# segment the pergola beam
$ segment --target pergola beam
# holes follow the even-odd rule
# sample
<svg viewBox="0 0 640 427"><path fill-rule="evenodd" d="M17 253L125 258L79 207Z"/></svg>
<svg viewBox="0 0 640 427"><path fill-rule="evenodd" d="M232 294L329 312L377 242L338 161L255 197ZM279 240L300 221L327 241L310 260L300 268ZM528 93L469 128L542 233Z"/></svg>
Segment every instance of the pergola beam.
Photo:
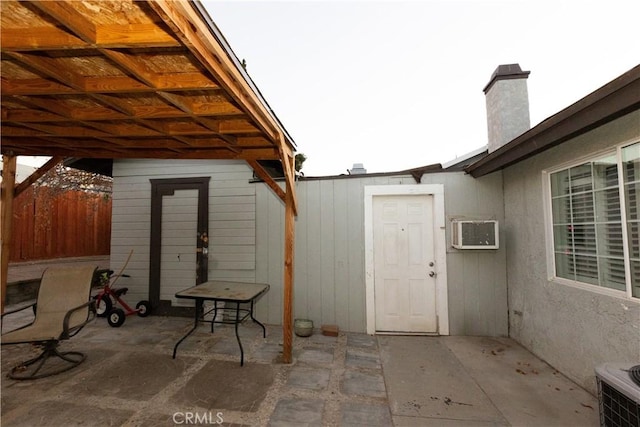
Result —
<svg viewBox="0 0 640 427"><path fill-rule="evenodd" d="M288 364L292 362L293 326L293 321L294 257L295 227L295 189L291 187L287 179L286 185L285 220L284 253L284 272L283 295L283 362Z"/></svg>
<svg viewBox="0 0 640 427"><path fill-rule="evenodd" d="M293 291L293 259L294 227L297 205L294 159L294 144L200 3L189 0L162 0L102 2L99 9L86 3L69 0L3 0L0 4L2 66L1 87L2 151L5 155L5 176L15 172L15 157L19 155L55 156L39 174L65 157L120 159L131 158L180 159L233 159L246 161L285 205L283 361L291 362ZM3 180L2 212L3 302L5 289L13 196L38 178L34 175L18 189L10 179ZM283 165L285 188L275 181L258 162L278 159Z"/></svg>
<svg viewBox="0 0 640 427"><path fill-rule="evenodd" d="M62 24L88 45L93 46L111 46L116 47L125 45L130 46L135 45L141 47L163 47L180 46L179 42L153 24L121 25L97 25L87 19L77 11L72 2L64 1L32 1L33 5Z"/></svg>
<svg viewBox="0 0 640 427"><path fill-rule="evenodd" d="M259 164L257 160L246 160L249 165L255 172L270 188L275 194L278 197L286 204L286 193L274 180L263 167Z"/></svg>
<svg viewBox="0 0 640 427"><path fill-rule="evenodd" d="M16 197L24 191L34 183L41 177L63 160L64 160L64 157L58 156L54 156L30 175L29 177L17 185L15 185L14 194L14 198Z"/></svg>
<svg viewBox="0 0 640 427"><path fill-rule="evenodd" d="M261 131L268 135L272 140L276 140L278 132L272 122L272 118L270 114L233 63L226 52L213 36L209 27L200 17L188 2L181 2L169 0L148 1L148 5L159 14L171 28L175 29L176 34L184 44L207 68L235 102L242 107L247 114L255 120Z"/></svg>

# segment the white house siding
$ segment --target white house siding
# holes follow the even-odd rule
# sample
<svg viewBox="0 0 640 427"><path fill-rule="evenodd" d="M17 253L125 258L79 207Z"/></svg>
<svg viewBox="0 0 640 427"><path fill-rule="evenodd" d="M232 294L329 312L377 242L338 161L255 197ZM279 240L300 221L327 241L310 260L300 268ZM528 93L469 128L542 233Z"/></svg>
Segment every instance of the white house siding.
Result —
<svg viewBox="0 0 640 427"><path fill-rule="evenodd" d="M118 272L123 265L132 249L134 253L125 271L132 277L120 279L117 286L127 286L130 290L124 299L133 304L142 299L148 299L149 278L151 191L150 179L160 179L194 177L211 177L209 188L209 278L255 282L256 186L250 183L253 173L244 161L209 160L116 160L113 167L114 182L113 187L111 258L111 268ZM171 219L171 212L164 211L165 216ZM182 289L190 283L176 285ZM195 253L196 243L194 237L193 248Z"/></svg>
<svg viewBox="0 0 640 427"><path fill-rule="evenodd" d="M312 319L316 325L337 324L343 331L366 332L364 220L364 187L368 185L415 184L413 177L406 175L352 177L301 180L296 184L299 206L296 224L294 284L294 316ZM455 335L473 335L506 336L508 332L506 276L504 241L502 237L500 250L472 251L459 251L451 247L449 224L450 218L493 219L504 222L501 174L475 180L463 173L423 174L421 184L443 184L445 191L445 214L447 218L447 264L450 334ZM282 323L282 283L283 271L284 207L265 184L257 184L256 281L270 283L269 303L260 307L270 323Z"/></svg>
<svg viewBox="0 0 640 427"><path fill-rule="evenodd" d="M507 269L510 309L510 335L534 353L581 385L595 393L594 367L601 363L613 361L636 362L640 360L640 303L624 298L617 298L548 281L545 236L542 171L560 166L579 157L590 155L640 136L640 112L636 111L503 171L507 244Z"/></svg>

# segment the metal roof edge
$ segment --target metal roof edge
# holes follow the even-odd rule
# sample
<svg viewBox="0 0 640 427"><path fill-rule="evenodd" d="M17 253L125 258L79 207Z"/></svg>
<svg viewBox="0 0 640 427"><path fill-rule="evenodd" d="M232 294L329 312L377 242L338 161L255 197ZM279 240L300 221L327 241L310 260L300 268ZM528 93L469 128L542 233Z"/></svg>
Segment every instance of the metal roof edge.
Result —
<svg viewBox="0 0 640 427"><path fill-rule="evenodd" d="M464 172L460 170L446 170L442 168L441 164L434 164L405 170L388 172L380 172L361 174L345 174L321 176L302 176L298 178L301 181L325 180L336 179L347 179L366 178L377 177L400 176L411 176L415 178L416 174L423 175L421 174L441 173Z"/></svg>
<svg viewBox="0 0 640 427"><path fill-rule="evenodd" d="M640 64L559 112L549 117L503 146L474 163L465 168L466 172L476 178L509 166L539 153L624 115L640 108Z"/></svg>
<svg viewBox="0 0 640 427"><path fill-rule="evenodd" d="M487 145L483 146L462 155L442 164L442 169L448 169L456 166L477 156L487 152Z"/></svg>

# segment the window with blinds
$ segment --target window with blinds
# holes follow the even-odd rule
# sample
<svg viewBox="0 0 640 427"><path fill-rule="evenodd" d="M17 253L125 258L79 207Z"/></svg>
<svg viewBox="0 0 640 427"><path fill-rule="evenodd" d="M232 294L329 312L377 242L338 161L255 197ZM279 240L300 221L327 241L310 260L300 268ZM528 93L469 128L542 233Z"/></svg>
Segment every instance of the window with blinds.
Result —
<svg viewBox="0 0 640 427"><path fill-rule="evenodd" d="M640 297L640 220L638 216L640 201L637 196L637 190L640 185L640 144L636 143L612 154L600 157L588 162L550 174L554 258L556 276L561 278L626 292L629 286L634 297ZM624 234L625 232L628 246L626 251ZM627 210L621 212L624 201ZM623 185L619 182L622 176ZM620 192L624 188L622 198Z"/></svg>

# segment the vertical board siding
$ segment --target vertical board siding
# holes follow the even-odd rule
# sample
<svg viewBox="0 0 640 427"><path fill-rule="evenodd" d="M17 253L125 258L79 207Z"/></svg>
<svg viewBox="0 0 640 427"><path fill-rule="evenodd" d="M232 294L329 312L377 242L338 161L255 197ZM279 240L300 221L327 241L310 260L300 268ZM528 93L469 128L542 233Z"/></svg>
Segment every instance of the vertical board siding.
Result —
<svg viewBox="0 0 640 427"><path fill-rule="evenodd" d="M151 189L150 179L163 179L206 176L211 177L209 189L209 279L255 282L256 199L255 184L251 184L252 172L244 161L204 160L115 160L113 173L114 177L111 254L111 267L117 271L123 266L131 250L133 254L125 272L132 277L120 279L119 285L130 287L131 301L148 298L149 280ZM193 246L194 252L196 244L194 239Z"/></svg>
<svg viewBox="0 0 640 427"><path fill-rule="evenodd" d="M256 188L256 204L262 207L256 217L256 282L270 284L270 290L258 303L256 309L258 318L270 324L282 324L283 290L284 258L284 205L265 184L254 184Z"/></svg>
<svg viewBox="0 0 640 427"><path fill-rule="evenodd" d="M347 222L346 229L350 236L348 243L347 288L348 297L347 318L348 325L352 328L359 328L361 324L366 326L366 305L361 290L365 280L364 241L364 216L358 205L351 202L347 208ZM364 186L356 180L351 180L347 182L346 189L348 197L347 200L364 200Z"/></svg>
<svg viewBox="0 0 640 427"><path fill-rule="evenodd" d="M335 181L328 180L320 181L320 212L319 235L316 237L320 247L320 257L318 261L320 266L321 294L321 315L324 323L335 324L335 291L337 284L335 273L335 269L337 261L334 248L336 244L344 244L344 240L348 236L337 236L335 232L334 203L333 197L335 192L334 185Z"/></svg>
<svg viewBox="0 0 640 427"><path fill-rule="evenodd" d="M402 175L396 176L356 177L301 180L296 184L299 206L296 228L294 286L294 317L310 318L318 326L322 324L337 324L343 331L366 332L364 237L364 187L368 185L415 184L413 177ZM447 262L450 333L454 335L479 335L500 336L507 335L506 267L503 235L500 250L474 251L459 251L450 246L449 218L460 217L505 220L502 199L502 179L500 173L477 180L462 173L423 174L422 184L443 184L445 188L445 214L447 218ZM263 183L257 186L257 261L257 281L282 281L284 206ZM280 318L281 312L276 314L269 300L269 320Z"/></svg>
<svg viewBox="0 0 640 427"><path fill-rule="evenodd" d="M349 197L347 185L335 186L333 193L333 232L334 237L333 244L333 255L335 259L334 276L335 283L333 295L333 315L335 319L333 323L340 325L349 324L349 283L348 279L349 261L349 251L353 249L352 237L349 233L348 226Z"/></svg>
<svg viewBox="0 0 640 427"><path fill-rule="evenodd" d="M209 278L270 283L272 290L256 305L257 315L270 324L282 324L284 247L284 205L264 183L249 183L253 173L245 163L236 161L171 161L125 160L114 162L113 230L112 235L112 268L119 270L132 248L135 252L126 270L131 276L126 284L132 291L132 300L148 298L150 211L150 178L171 178L195 176L210 176L209 218L210 236ZM408 174L300 180L296 184L299 207L295 225L294 317L309 318L316 324L337 324L343 331L366 332L364 238L364 189L366 185L416 184ZM504 220L504 205L502 201L502 174L495 174L477 180L461 173L423 174L422 184L443 184L445 189L445 213L447 220L447 261L450 333L454 335L481 335L498 336L507 334L506 268L503 232L499 251L458 251L450 246L450 219L461 217Z"/></svg>
<svg viewBox="0 0 640 427"><path fill-rule="evenodd" d="M39 186L36 191L33 186L16 197L13 206L13 213L10 261L15 262L67 257L102 255L109 255L111 234L111 217L112 201L109 195L70 190L62 192Z"/></svg>

